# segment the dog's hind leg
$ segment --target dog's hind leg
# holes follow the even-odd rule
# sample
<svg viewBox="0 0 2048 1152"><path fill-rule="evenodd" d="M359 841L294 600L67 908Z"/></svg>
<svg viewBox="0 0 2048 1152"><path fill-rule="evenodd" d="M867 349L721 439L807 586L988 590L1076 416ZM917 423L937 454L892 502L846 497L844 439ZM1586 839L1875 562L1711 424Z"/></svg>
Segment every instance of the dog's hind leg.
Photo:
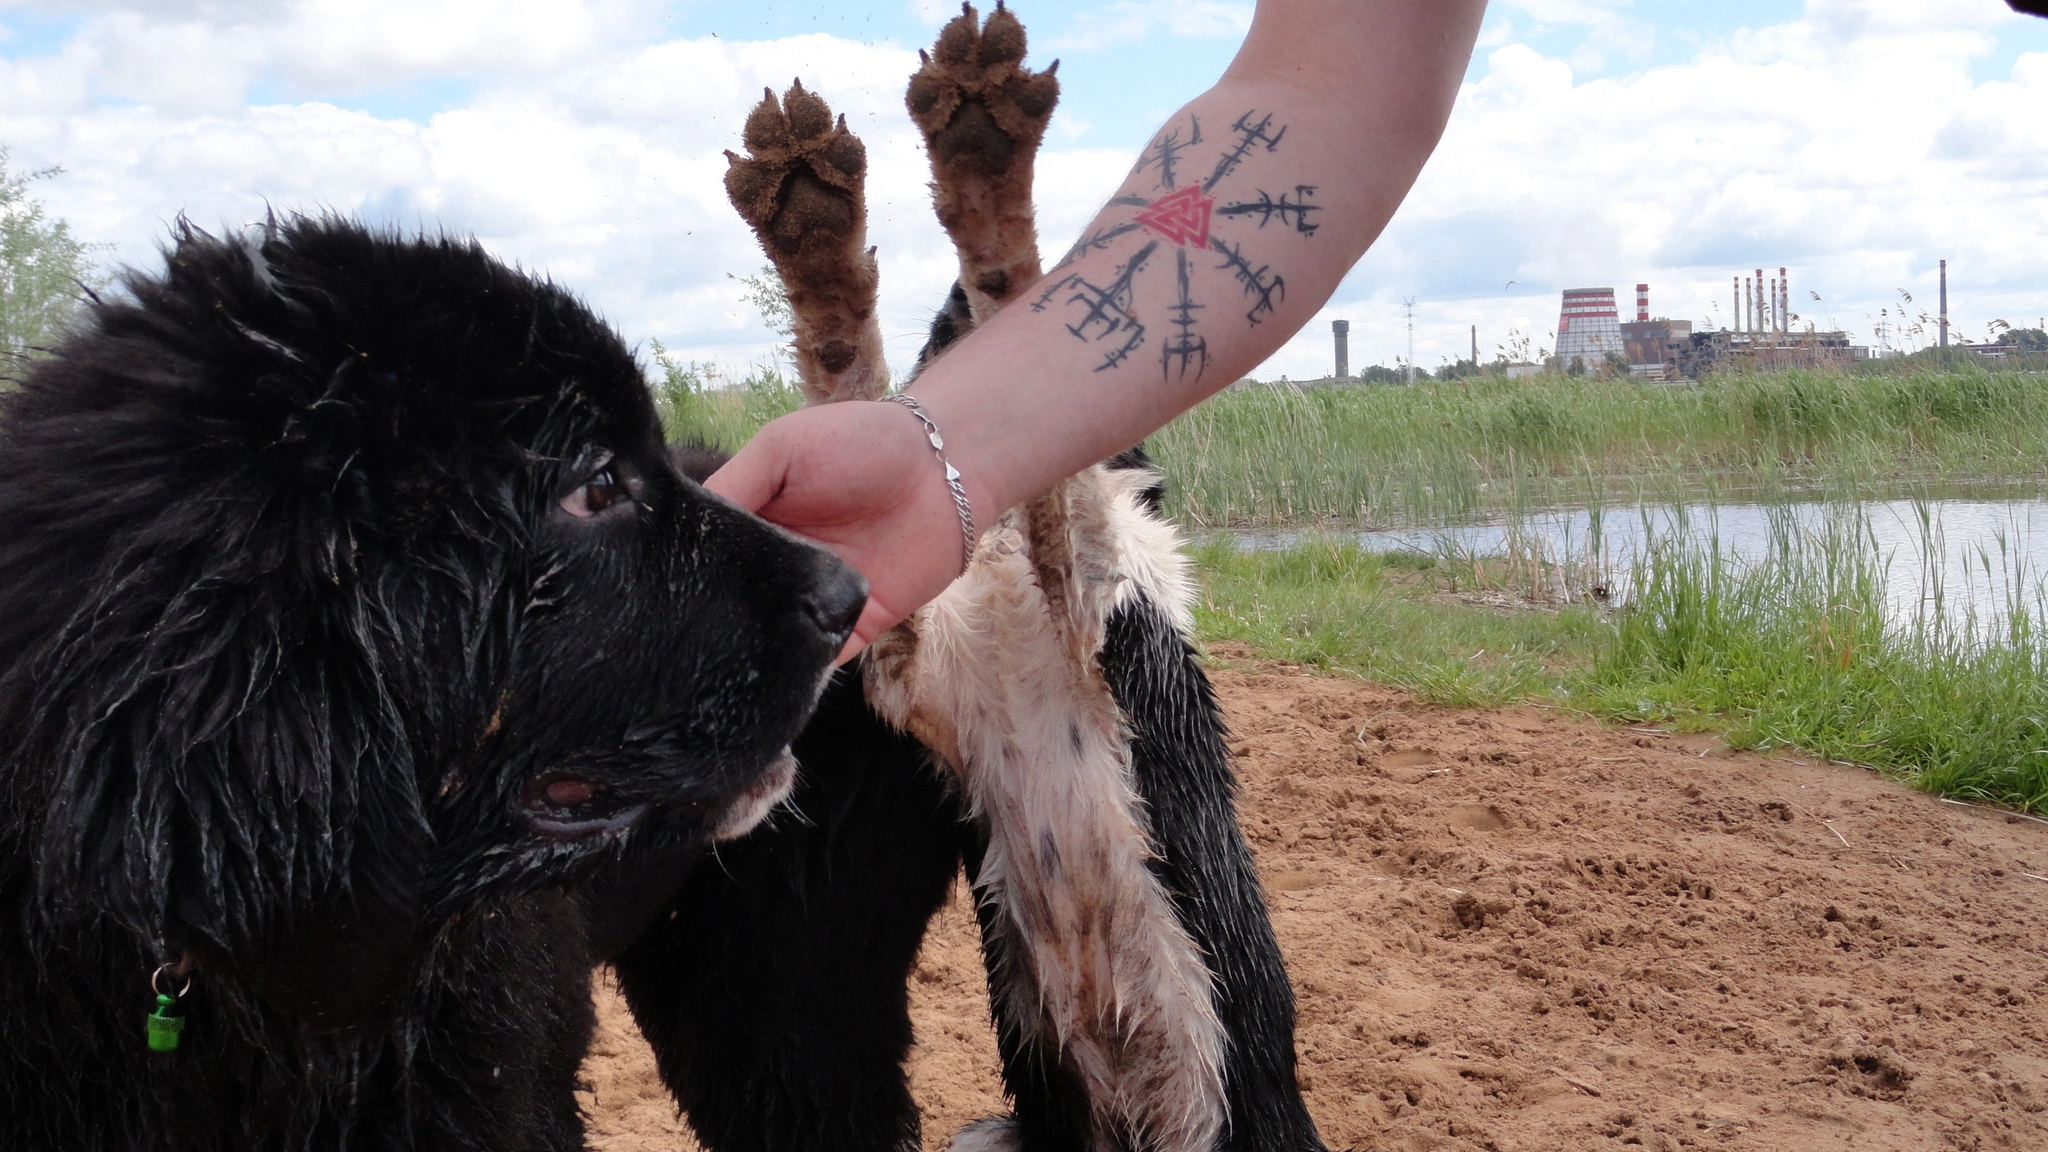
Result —
<svg viewBox="0 0 2048 1152"><path fill-rule="evenodd" d="M1186 564L1171 526L1157 516L1159 479L1136 449L1107 467L1090 468L1006 516L980 550L968 575L913 623L877 644L868 669L870 699L946 754L961 772L980 835L969 852L1013 1117L964 1130L956 1148L1122 1148L1184 1152L1315 1152L1323 1148L1294 1083L1293 1001L1248 850L1238 829L1220 718L1188 641ZM908 101L931 150L937 213L959 247L963 278L938 319L921 365L1024 288L1040 267L1030 216L1030 163L1057 92L1050 74L1023 73L1024 31L1000 5L979 30L970 7L948 25L909 88Z"/></svg>
<svg viewBox="0 0 2048 1152"><path fill-rule="evenodd" d="M866 246L864 184L866 157L864 145L824 101L797 82L778 100L769 90L746 120L743 137L749 156L726 153L730 165L725 180L731 202L755 232L785 287L794 316L796 364L809 402L881 398L891 386L876 312L878 276L874 250Z"/></svg>
<svg viewBox="0 0 2048 1152"><path fill-rule="evenodd" d="M714 1152L919 1152L921 1123L901 1066L911 1042L907 982L924 933L957 872L962 829L956 801L917 743L876 720L861 698L859 679L842 673L828 689L816 716L793 747L801 769L791 811L697 864L669 909L615 960L621 988L671 1090L703 1144Z"/></svg>
<svg viewBox="0 0 2048 1152"><path fill-rule="evenodd" d="M1136 1149L1201 1152L1215 1146L1224 1123L1223 1036L1212 1002L1211 975L1152 865L1156 854L1117 701L1097 662L1117 590L1130 576L1118 569L1108 475L1100 467L1088 469L1005 516L985 540L966 576L910 625L877 643L867 668L871 701L944 754L960 773L982 839L972 861L995 1015L1015 1117L961 1133L960 1147ZM981 323L1037 276L1040 265L1031 218L1031 163L1058 91L1051 75L1023 71L1024 32L1000 5L982 26L970 7L948 25L910 84L907 101L928 142L938 214L960 250L962 282L934 327L960 328L959 302Z"/></svg>

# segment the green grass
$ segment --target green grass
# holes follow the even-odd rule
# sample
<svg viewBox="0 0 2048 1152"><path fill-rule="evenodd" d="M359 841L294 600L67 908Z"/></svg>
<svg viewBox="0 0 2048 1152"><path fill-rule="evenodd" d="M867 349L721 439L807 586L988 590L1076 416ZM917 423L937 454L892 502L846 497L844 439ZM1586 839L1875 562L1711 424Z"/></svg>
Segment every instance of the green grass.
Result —
<svg viewBox="0 0 2048 1152"><path fill-rule="evenodd" d="M1918 365L1904 371L1802 372L1719 376L1695 386L1665 387L1620 380L1546 376L1514 381L1488 376L1418 384L1305 390L1254 386L1217 395L1148 441L1170 481L1171 513L1193 527L1438 524L1549 505L1671 500L1712 491L1724 498L1765 498L1800 490L2037 492L2048 475L2048 373Z"/></svg>
<svg viewBox="0 0 2048 1152"><path fill-rule="evenodd" d="M1735 747L1794 745L1819 755L1864 764L1941 795L1988 800L2026 810L2048 810L2048 654L2035 627L2042 614L2038 597L2009 603L1989 630L1938 608L1905 625L1884 625L1881 575L1852 510L1824 529L1804 534L1783 520L1766 562L1738 572L1700 540L1666 537L1637 562L1630 605L1604 613L1589 607L1501 610L1455 598L1486 580L1482 564L1466 567L1424 557L1373 555L1348 542L1316 539L1282 552L1247 553L1216 542L1196 550L1205 593L1196 620L1204 640L1244 642L1263 657L1302 662L1407 687L1435 703L1489 706L1532 700L1615 720L1720 730Z"/></svg>
<svg viewBox="0 0 2048 1152"><path fill-rule="evenodd" d="M653 352L660 378L653 383L656 404L671 442L694 442L729 452L736 451L765 423L802 405L803 397L796 384L774 366L753 366L743 378L730 379L713 366L678 362L657 342Z"/></svg>
<svg viewBox="0 0 2048 1152"><path fill-rule="evenodd" d="M1588 665L1609 627L1588 607L1572 607L1557 611L1485 609L1455 599L1486 586L1484 571L1412 553L1376 554L1344 539L1318 538L1280 552L1236 552L1227 541L1211 541L1193 549L1205 592L1196 606L1197 630L1206 641L1241 641L1263 656L1346 671L1410 688L1435 703L1492 707L1546 692L1572 669Z"/></svg>
<svg viewBox="0 0 2048 1152"><path fill-rule="evenodd" d="M2044 616L2039 583L2016 571L2016 593L1986 622L1931 602L1916 620L1885 623L1882 573L1853 511L1845 511L1827 527L1807 533L1779 524L1765 563L1739 573L1697 540L1662 541L1640 564L1632 608L1620 614L1589 669L1569 685L1575 702L1601 716L1722 728L1737 747L1797 746L1823 756L1866 764L1942 795L1988 800L2026 810L2048 810L2048 651L2037 628ZM2003 556L1988 555L1988 565L2010 564Z"/></svg>

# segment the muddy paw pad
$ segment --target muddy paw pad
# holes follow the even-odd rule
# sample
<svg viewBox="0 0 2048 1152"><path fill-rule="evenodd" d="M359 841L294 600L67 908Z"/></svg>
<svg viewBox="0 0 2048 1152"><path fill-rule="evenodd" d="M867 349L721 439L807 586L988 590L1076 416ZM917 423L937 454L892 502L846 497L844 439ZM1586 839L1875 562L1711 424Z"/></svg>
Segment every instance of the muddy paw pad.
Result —
<svg viewBox="0 0 2048 1152"><path fill-rule="evenodd" d="M806 247L842 244L861 228L861 198L866 156L863 143L848 131L843 116L835 118L827 104L796 82L778 103L771 89L746 119L743 138L750 155L744 158L728 150L727 192L734 206L774 253L792 255Z"/></svg>
<svg viewBox="0 0 2048 1152"><path fill-rule="evenodd" d="M1020 150L1036 149L1058 98L1057 63L1037 74L1020 68L1026 46L1024 27L1000 2L984 26L979 24L971 4L943 28L931 53L920 53L924 65L911 79L905 102L939 163L971 168L989 175L1005 174Z"/></svg>

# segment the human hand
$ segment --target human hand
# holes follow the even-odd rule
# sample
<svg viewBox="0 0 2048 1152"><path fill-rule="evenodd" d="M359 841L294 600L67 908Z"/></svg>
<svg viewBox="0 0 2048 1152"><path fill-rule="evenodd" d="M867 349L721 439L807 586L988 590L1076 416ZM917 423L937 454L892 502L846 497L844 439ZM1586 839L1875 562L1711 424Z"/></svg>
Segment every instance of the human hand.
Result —
<svg viewBox="0 0 2048 1152"><path fill-rule="evenodd" d="M839 660L845 662L895 624L943 591L961 571L962 542L956 505L920 422L899 404L875 402L844 402L802 409L769 423L707 482L705 488L770 521L825 545L860 571L869 583L869 599ZM970 485L980 523L985 505Z"/></svg>

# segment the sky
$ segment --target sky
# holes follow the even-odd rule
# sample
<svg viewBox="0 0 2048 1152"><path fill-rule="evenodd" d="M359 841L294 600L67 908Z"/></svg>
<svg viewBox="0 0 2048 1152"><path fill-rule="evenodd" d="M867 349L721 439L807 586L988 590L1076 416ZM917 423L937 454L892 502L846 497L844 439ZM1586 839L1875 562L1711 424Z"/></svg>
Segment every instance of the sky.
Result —
<svg viewBox="0 0 2048 1152"><path fill-rule="evenodd" d="M776 356L776 341L732 279L761 269L761 252L723 197L724 154L761 91L800 78L845 115L869 148L869 239L879 250L888 359L906 369L955 272L953 255L929 208L926 161L900 100L917 51L958 8L932 0L67 0L0 0L0 138L15 170L63 167L34 191L113 267L153 267L169 223L182 213L207 229L244 227L269 211L334 210L403 229L476 235L491 251L575 289L634 342L739 374ZM1612 285L1627 312L1634 284L1650 283L1652 314L1726 325L1732 275L1787 266L1799 321L1906 348L1933 339L1898 327L1934 310L1937 261L1949 260L1952 332L1982 341L1995 321L2033 327L2048 310L2048 21L2014 15L2001 0L1494 0L1443 141L1393 222L1319 316L1253 375L1306 378L1330 372L1330 319L1351 321L1351 364L1396 363L1410 348L1423 368L1466 355L1474 325L1483 361L1504 350L1553 348L1561 288ZM1247 28L1253 4L1236 0L1015 0L1037 67L1059 58L1063 95L1039 160L1037 198L1045 250L1060 252L1119 180L1152 130L1219 75Z"/></svg>

